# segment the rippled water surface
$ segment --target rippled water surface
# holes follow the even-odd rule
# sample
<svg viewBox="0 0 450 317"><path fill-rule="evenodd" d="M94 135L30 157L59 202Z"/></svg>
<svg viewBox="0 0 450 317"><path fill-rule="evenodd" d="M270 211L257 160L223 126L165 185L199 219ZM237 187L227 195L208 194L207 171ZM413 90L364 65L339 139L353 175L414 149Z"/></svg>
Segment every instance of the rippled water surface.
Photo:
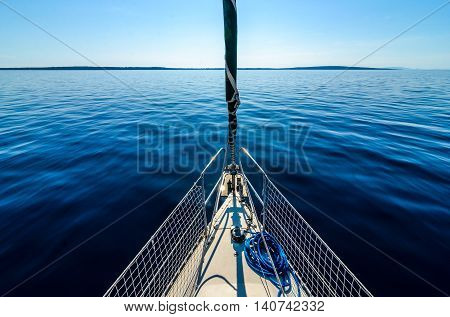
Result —
<svg viewBox="0 0 450 317"><path fill-rule="evenodd" d="M227 118L223 90L223 71L119 71L108 73L100 71L1 71L0 80L0 293L11 295L76 295L97 296L103 293L146 241L195 180L198 169L225 140ZM240 71L239 76L242 103L239 113L240 144L248 147L272 174L274 181L316 230L369 289L376 295L442 295L450 293L450 213L449 208L450 186L450 71L351 71L341 75L334 71ZM138 131L138 124L185 128L180 138L178 130L169 134L160 131L156 138L163 140L158 158L152 165L177 167L140 174L136 165L143 163L137 147L142 134ZM182 155L193 158L179 162ZM301 141L292 145L292 139Z"/></svg>

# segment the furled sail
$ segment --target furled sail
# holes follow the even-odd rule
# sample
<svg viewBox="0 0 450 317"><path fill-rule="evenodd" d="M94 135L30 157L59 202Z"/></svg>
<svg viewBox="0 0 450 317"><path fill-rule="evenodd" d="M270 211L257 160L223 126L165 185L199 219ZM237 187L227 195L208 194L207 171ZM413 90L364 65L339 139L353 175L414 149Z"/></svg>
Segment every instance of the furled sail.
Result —
<svg viewBox="0 0 450 317"><path fill-rule="evenodd" d="M236 0L223 0L224 24L225 48L225 75L226 95L226 99L228 107L228 145L230 150L231 162L234 166L236 156L235 152L236 144L237 120L237 110L240 104L239 93L237 87L237 17Z"/></svg>

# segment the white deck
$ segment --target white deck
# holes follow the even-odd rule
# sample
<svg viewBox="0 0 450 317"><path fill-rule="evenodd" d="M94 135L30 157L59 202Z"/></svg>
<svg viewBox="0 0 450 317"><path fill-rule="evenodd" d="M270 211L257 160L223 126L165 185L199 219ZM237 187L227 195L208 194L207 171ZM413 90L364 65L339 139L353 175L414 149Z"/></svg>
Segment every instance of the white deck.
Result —
<svg viewBox="0 0 450 317"><path fill-rule="evenodd" d="M231 228L236 226L247 228L247 220L250 216L249 211L242 207L236 197L236 207L233 207L233 198L231 194L226 200L218 211L216 216L212 223L214 226L215 232L205 256L201 272L199 287L196 296L201 297L234 297L257 296L261 297L272 296L276 296L278 290L268 281L262 278L252 271L250 267L246 264L246 260L244 254L244 243L234 243L231 239ZM255 226L255 220L251 224ZM251 229L255 231L256 227Z"/></svg>
<svg viewBox="0 0 450 317"><path fill-rule="evenodd" d="M244 252L244 243L236 243L232 241L231 234L231 228L236 227L241 227L249 231L258 232L257 219L251 217L250 207L241 205L238 194L234 199L231 193L225 200L217 212L214 218L211 222L211 232L204 255L199 275L197 291L193 295L199 297L267 297L278 296L278 289L269 281L255 273L247 264ZM175 284L182 280L186 279L182 271ZM297 289L294 285L292 293L286 295L293 296L297 293ZM198 254L203 251L199 249L194 251L193 254ZM244 196L247 193L245 188ZM294 280L291 284L295 285Z"/></svg>

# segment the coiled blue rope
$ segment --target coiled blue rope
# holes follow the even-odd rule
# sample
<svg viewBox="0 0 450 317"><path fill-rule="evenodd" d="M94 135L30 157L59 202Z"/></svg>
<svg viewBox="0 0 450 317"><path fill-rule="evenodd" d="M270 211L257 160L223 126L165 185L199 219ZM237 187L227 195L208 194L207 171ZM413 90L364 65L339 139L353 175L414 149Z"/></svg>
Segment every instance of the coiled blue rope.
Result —
<svg viewBox="0 0 450 317"><path fill-rule="evenodd" d="M286 294L292 292L292 278L297 285L298 295L296 296L300 296L300 284L297 276L290 268L285 252L273 236L266 232L259 233L249 233L252 235L245 240L245 248L244 252L247 263L251 268L254 271L261 276L271 281L279 290L278 297L284 292ZM267 250L269 250L271 258L273 259L273 266ZM267 244L267 249L264 244L263 236ZM279 281L274 270L274 266L278 275Z"/></svg>

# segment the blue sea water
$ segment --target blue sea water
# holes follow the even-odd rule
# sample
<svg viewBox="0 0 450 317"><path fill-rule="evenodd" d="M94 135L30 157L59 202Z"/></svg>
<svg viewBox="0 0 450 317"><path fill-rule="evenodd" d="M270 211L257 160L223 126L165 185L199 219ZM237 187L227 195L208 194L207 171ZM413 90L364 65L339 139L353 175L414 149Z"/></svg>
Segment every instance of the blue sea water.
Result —
<svg viewBox="0 0 450 317"><path fill-rule="evenodd" d="M102 295L190 187L210 155L226 141L227 117L224 101L224 73L220 71L0 71L0 294L23 296L97 296ZM341 74L337 71L239 71L239 82L242 104L239 110L239 142L250 149L254 157L268 169L284 194L374 295L437 296L450 294L450 158L450 71L402 71L351 71ZM140 150L155 140L157 157L149 160Z"/></svg>

